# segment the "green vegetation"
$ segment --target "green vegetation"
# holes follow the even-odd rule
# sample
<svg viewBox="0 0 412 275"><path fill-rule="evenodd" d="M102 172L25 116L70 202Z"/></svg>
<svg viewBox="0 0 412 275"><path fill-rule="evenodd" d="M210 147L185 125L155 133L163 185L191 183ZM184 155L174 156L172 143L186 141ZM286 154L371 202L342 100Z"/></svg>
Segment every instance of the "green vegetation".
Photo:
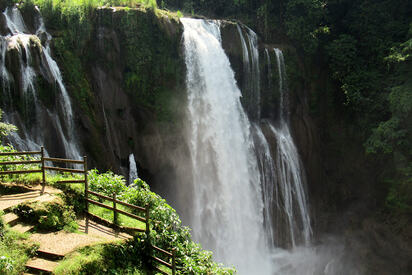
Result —
<svg viewBox="0 0 412 275"><path fill-rule="evenodd" d="M110 273L133 274L150 274L152 262L149 257L154 253L152 249L149 249L148 244L153 244L168 250L176 248L176 263L181 273L210 274L233 274L234 270L213 262L212 253L204 250L199 245L192 241L188 228L183 226L175 210L171 207L158 195L150 191L149 186L143 181L138 178L132 186L127 186L124 178L111 172L101 173L94 169L88 173L90 190L110 196L115 192L118 200L141 206L149 205L150 213L150 237L140 233L133 239L126 242L114 243L83 248L68 256L57 270L57 274L95 274L97 270L104 270ZM61 179L78 178L68 174L47 174L46 178L49 184L64 191L58 196L51 196L49 200L43 200L36 202L25 202L15 207L13 211L26 221L36 225L36 229L76 231L77 227L75 221L76 215L82 215L84 210L84 186L80 184L66 184L58 183ZM22 271L27 260L36 247L32 246L26 246L16 245L16 252L3 252L0 242L0 267L16 270L16 274ZM2 193L18 192L26 185L33 185L41 183L41 176L34 174L9 176L6 180L15 184L2 184ZM145 228L145 224L120 214L118 224L130 227ZM90 206L90 211L96 215L112 222L113 218L111 211L95 206ZM0 232L2 236L11 236L13 241L3 241L7 248L15 242L16 237L4 229L4 225L0 223ZM0 161L23 159L23 156L2 156ZM1 146L0 152L12 152L15 150L10 146ZM31 165L21 165L20 169L30 169ZM119 209L130 211L127 207L118 205ZM144 216L144 214L132 210L137 215ZM105 205L111 202L101 200Z"/></svg>
<svg viewBox="0 0 412 275"><path fill-rule="evenodd" d="M8 135L12 132L17 131L17 129L14 125L2 122L0 122L0 141L3 140L4 137ZM0 121L1 121L3 113L3 112L0 108Z"/></svg>
<svg viewBox="0 0 412 275"><path fill-rule="evenodd" d="M68 256L62 261L55 271L56 274L97 274L101 273L110 274L129 274L131 275L150 274L145 267L142 261L138 250L134 245L135 241L131 241L126 243L114 243L82 248Z"/></svg>
<svg viewBox="0 0 412 275"><path fill-rule="evenodd" d="M152 220L150 240L154 244L165 249L171 250L172 248L176 248L177 264L183 273L190 273L191 271L197 274L231 274L235 271L231 269L224 268L220 265L212 261L212 253L201 249L200 245L192 241L189 228L182 226L181 222L175 210L167 204L165 200L158 195L150 191L149 187L144 181L137 179L132 187L126 186L124 178L110 172L99 174L97 170L93 170L89 172L91 189L110 196L116 190L116 195L119 200L140 206L148 205L150 210L150 216ZM140 249L146 251L145 253L154 253L150 250L144 249L144 237L138 237L134 241L131 249ZM144 225L135 223L135 222L120 215L120 222L129 227L136 227L144 228ZM91 210L98 214L105 215L106 219L111 220L112 216L107 211L99 210L93 207ZM135 214L141 215L141 213L135 212ZM148 258L148 254L143 256Z"/></svg>
<svg viewBox="0 0 412 275"><path fill-rule="evenodd" d="M25 202L18 205L19 206L14 207L13 212L19 216L22 220L28 223L35 225L37 229L52 230L58 231L63 229L69 232L73 232L77 230L78 226L75 220L75 214L73 210L73 206L69 206L65 204L63 200L59 197L55 197L50 200L46 201Z"/></svg>
<svg viewBox="0 0 412 275"><path fill-rule="evenodd" d="M27 233L23 234L10 230L7 225L4 225L2 218L3 214L1 211L0 216L0 274L15 275L22 274L25 268L25 264L28 259L33 256L35 251L38 249L38 245L32 243L27 240L30 234Z"/></svg>

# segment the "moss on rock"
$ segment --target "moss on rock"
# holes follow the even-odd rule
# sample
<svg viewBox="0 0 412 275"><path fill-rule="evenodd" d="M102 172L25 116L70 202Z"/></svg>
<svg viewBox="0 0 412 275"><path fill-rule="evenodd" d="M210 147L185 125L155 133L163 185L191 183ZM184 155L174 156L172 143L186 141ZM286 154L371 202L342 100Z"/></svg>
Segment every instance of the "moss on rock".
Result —
<svg viewBox="0 0 412 275"><path fill-rule="evenodd" d="M43 199L39 201L30 201L22 203L17 206L12 211L25 221L29 223L36 224L37 228L41 229L56 230L60 230L64 228L70 231L77 229L77 225L75 222L75 215L73 210L73 206L66 205L63 199L57 196L53 195L47 195L47 194L42 197Z"/></svg>

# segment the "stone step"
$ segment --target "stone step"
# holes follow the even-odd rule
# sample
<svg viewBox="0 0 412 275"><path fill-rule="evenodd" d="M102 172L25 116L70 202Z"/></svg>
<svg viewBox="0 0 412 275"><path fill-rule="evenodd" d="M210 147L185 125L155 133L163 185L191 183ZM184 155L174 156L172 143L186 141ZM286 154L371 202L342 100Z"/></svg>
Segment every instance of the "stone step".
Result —
<svg viewBox="0 0 412 275"><path fill-rule="evenodd" d="M35 226L25 224L21 224L19 223L9 229L22 233L25 233L31 231L34 227Z"/></svg>
<svg viewBox="0 0 412 275"><path fill-rule="evenodd" d="M33 274L52 274L53 270L57 267L58 263L53 261L48 260L39 258L32 258L27 262L26 267L28 271L29 272Z"/></svg>
<svg viewBox="0 0 412 275"><path fill-rule="evenodd" d="M7 195L1 195L0 198L0 210L4 211L5 212L9 212L11 208L21 203L29 200L33 200L39 197L40 197L40 191L32 191L30 192Z"/></svg>
<svg viewBox="0 0 412 275"><path fill-rule="evenodd" d="M19 221L19 216L18 216L15 214L11 212L9 213L8 213L2 216L4 223L9 225L12 226L16 225Z"/></svg>
<svg viewBox="0 0 412 275"><path fill-rule="evenodd" d="M57 253L44 250L39 249L36 253L38 258L46 259L52 261L58 261L64 258L64 255L62 254Z"/></svg>

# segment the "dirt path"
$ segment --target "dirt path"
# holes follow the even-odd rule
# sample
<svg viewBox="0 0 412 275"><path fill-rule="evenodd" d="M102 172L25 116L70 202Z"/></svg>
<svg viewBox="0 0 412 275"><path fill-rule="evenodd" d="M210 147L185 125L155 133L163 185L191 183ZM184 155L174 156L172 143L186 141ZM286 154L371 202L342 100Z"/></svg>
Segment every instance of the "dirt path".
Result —
<svg viewBox="0 0 412 275"><path fill-rule="evenodd" d="M40 244L40 250L46 251L57 254L65 255L81 247L82 247L94 244L103 243L131 238L131 236L123 233L117 234L110 228L101 225L91 221L89 223L89 230L88 234L85 234L85 220L78 220L79 228L80 233L69 233L64 231L54 232L36 233L32 234L30 239Z"/></svg>
<svg viewBox="0 0 412 275"><path fill-rule="evenodd" d="M58 260L62 258L69 253L79 248L90 245L105 243L132 238L133 237L125 233L118 233L113 229L89 220L89 225L88 234L85 233L85 220L81 219L77 221L79 228L77 233L69 233L64 231L52 232L38 232L34 233L30 236L30 240L39 243L38 256L28 261L26 266L30 272L36 273L47 273L51 274L58 264ZM47 201L52 200L55 196L63 191L50 187L46 187L44 195L40 195L41 186L32 187L23 188L25 192L21 193L5 195L0 195L0 210L7 212L13 207L21 203L28 201ZM10 219L13 223L12 230L17 229L23 225L18 218ZM50 259L50 257L56 257L59 259ZM32 224L29 230L33 228ZM11 213L7 215L15 215Z"/></svg>

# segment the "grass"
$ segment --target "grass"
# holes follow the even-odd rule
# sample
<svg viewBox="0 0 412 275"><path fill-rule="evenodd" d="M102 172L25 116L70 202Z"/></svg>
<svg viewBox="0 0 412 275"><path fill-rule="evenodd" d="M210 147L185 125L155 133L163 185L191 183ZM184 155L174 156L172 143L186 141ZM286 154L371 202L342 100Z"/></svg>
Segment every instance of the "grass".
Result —
<svg viewBox="0 0 412 275"><path fill-rule="evenodd" d="M146 225L142 222L130 217L126 216L122 214L118 214L118 225L124 226L127 227L132 227L136 228L145 229ZM96 205L89 204L89 210L91 213L111 222L113 222L113 211ZM116 208L122 210L126 212L131 213L130 208L122 205L117 204ZM104 204L112 207L113 203L107 200L102 202ZM93 200L97 200L98 199L92 198Z"/></svg>
<svg viewBox="0 0 412 275"><path fill-rule="evenodd" d="M22 274L25 269L25 264L29 258L33 256L35 252L38 248L38 245L29 241L30 233L24 233L24 234L11 230L10 230L8 226L3 224L1 217L0 218L0 236L2 236L0 239L0 274L14 275L15 274ZM0 216L4 214L1 211Z"/></svg>
<svg viewBox="0 0 412 275"><path fill-rule="evenodd" d="M80 249L75 252L68 255L65 258L53 272L58 275L75 274L119 274L142 275L149 274L139 263L123 266L128 262L122 260L121 257L125 255L127 247L124 242L116 242L118 243L101 244L85 247Z"/></svg>

